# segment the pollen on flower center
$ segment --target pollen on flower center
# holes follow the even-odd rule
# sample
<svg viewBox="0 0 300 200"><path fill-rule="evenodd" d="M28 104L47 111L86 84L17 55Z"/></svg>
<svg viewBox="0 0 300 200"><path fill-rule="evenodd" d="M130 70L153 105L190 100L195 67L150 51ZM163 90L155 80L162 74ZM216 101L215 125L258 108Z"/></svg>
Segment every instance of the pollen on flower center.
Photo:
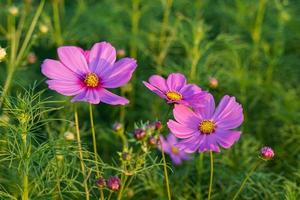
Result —
<svg viewBox="0 0 300 200"><path fill-rule="evenodd" d="M166 93L166 95L169 100L176 101L181 100L183 98L181 94L177 92L171 91L170 91Z"/></svg>
<svg viewBox="0 0 300 200"><path fill-rule="evenodd" d="M204 134L210 134L214 132L216 127L215 123L211 120L204 120L199 124L199 128L198 126L200 132Z"/></svg>
<svg viewBox="0 0 300 200"><path fill-rule="evenodd" d="M99 84L99 80L98 76L94 73L89 73L85 76L84 83L87 85L85 86L92 87L97 87Z"/></svg>
<svg viewBox="0 0 300 200"><path fill-rule="evenodd" d="M171 148L172 153L177 154L179 153L179 149L177 147L173 146Z"/></svg>

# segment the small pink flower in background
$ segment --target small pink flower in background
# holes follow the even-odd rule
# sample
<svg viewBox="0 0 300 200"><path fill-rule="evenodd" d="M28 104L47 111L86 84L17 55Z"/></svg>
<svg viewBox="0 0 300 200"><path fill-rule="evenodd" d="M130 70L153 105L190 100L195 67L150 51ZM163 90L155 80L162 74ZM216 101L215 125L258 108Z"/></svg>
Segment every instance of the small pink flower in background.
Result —
<svg viewBox="0 0 300 200"><path fill-rule="evenodd" d="M112 190L114 191L118 191L120 187L121 182L119 178L117 176L113 176L109 178L107 182L107 187Z"/></svg>
<svg viewBox="0 0 300 200"><path fill-rule="evenodd" d="M213 89L217 88L218 86L218 80L214 77L209 77L209 87Z"/></svg>
<svg viewBox="0 0 300 200"><path fill-rule="evenodd" d="M275 154L272 148L267 146L266 146L262 148L260 152L261 153L261 157L266 160L272 159L273 158Z"/></svg>
<svg viewBox="0 0 300 200"><path fill-rule="evenodd" d="M42 65L42 73L48 78L47 83L50 89L54 90L59 93L66 96L74 96L71 101L83 101L95 104L102 102L113 105L123 105L129 103L127 99L114 94L107 90L107 88L117 88L125 84L130 80L133 73L137 66L136 61L131 58L123 58L116 62L116 49L109 43L105 42L95 43L91 50L85 51L78 47L72 46L65 46L58 48L58 52L59 60L46 59Z"/></svg>
<svg viewBox="0 0 300 200"><path fill-rule="evenodd" d="M192 84L188 84L184 75L179 73L172 73L165 79L162 77L158 75L153 75L150 77L148 82L143 81L144 85L153 92L160 96L160 97L164 99L169 103L174 103L181 104L189 106L200 107L202 103L205 99L207 95L207 93L203 91L196 85Z"/></svg>
<svg viewBox="0 0 300 200"><path fill-rule="evenodd" d="M106 180L102 177L98 178L96 181L96 185L100 188L104 188L106 185Z"/></svg>
<svg viewBox="0 0 300 200"><path fill-rule="evenodd" d="M220 152L219 146L226 148L230 148L239 138L241 133L240 131L232 130L240 126L243 121L243 111L241 105L237 103L234 97L224 96L220 102L217 108L215 108L215 103L212 95L208 95L208 99L205 103L205 107L192 110L188 107L183 105L175 105L173 112L176 121L170 119L167 124L171 132L178 138L183 139L176 146L180 149L190 153L198 151L199 152L211 151Z"/></svg>
<svg viewBox="0 0 300 200"><path fill-rule="evenodd" d="M160 136L160 141L162 145L163 149L163 151L171 157L172 161L175 165L179 165L181 164L183 160L188 160L189 158L189 156L183 151L177 148L176 145L178 143L177 139L174 135L170 134L169 134L165 140L163 136Z"/></svg>

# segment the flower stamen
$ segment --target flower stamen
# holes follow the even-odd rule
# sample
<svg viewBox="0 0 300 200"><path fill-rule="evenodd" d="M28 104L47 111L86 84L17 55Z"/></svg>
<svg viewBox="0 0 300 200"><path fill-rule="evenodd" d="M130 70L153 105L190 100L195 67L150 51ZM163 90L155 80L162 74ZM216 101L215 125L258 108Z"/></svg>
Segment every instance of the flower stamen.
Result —
<svg viewBox="0 0 300 200"><path fill-rule="evenodd" d="M199 125L198 130L199 128L199 131L203 134L211 134L211 133L215 132L216 125L215 124L212 120L203 120Z"/></svg>
<svg viewBox="0 0 300 200"><path fill-rule="evenodd" d="M176 101L182 100L183 97L182 96L180 93L173 91L168 91L166 94L166 95L169 100Z"/></svg>
<svg viewBox="0 0 300 200"><path fill-rule="evenodd" d="M179 155L179 149L177 147L173 146L172 145L171 150L172 153L177 155L178 153Z"/></svg>
<svg viewBox="0 0 300 200"><path fill-rule="evenodd" d="M89 73L85 76L84 83L85 83L87 87L91 87L93 88L98 86L99 84L99 80L98 76L94 73Z"/></svg>

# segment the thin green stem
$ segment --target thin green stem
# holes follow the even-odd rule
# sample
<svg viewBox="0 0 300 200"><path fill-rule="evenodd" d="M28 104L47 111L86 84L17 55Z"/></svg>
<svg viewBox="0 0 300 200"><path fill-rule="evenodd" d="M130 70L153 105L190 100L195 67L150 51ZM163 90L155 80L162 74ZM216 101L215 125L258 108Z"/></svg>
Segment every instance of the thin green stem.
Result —
<svg viewBox="0 0 300 200"><path fill-rule="evenodd" d="M26 165L25 167L25 171L23 175L23 187L22 196L22 200L28 200L29 195L28 182L29 182L28 179L28 162L27 157L28 157L27 153L28 155L27 140L27 134L25 133L22 134L22 138L24 149L24 155L26 156L25 165Z"/></svg>
<svg viewBox="0 0 300 200"><path fill-rule="evenodd" d="M233 200L237 199L238 195L241 193L245 186L247 181L248 181L248 180L252 175L259 165L260 163L260 161L258 161L248 173L244 180L243 181L235 195L234 194Z"/></svg>
<svg viewBox="0 0 300 200"><path fill-rule="evenodd" d="M23 187L22 200L28 200L29 191L28 190L28 176L26 171L23 177Z"/></svg>
<svg viewBox="0 0 300 200"><path fill-rule="evenodd" d="M161 139L159 140L160 142L161 150L163 162L164 168L164 173L166 188L167 190L168 200L171 200L171 195L169 181L168 173L167 169L167 165L164 151ZM166 124L167 119L172 107L172 105L170 105L166 114L164 118L163 124Z"/></svg>
<svg viewBox="0 0 300 200"><path fill-rule="evenodd" d="M53 14L54 28L54 32L55 30L54 35L55 41L58 46L62 44L63 42L61 35L60 17L59 10L59 1L57 0L53 0L52 3Z"/></svg>
<svg viewBox="0 0 300 200"><path fill-rule="evenodd" d="M88 200L90 199L89 195L89 191L86 178L85 166L84 164L82 151L80 135L79 125L77 109L75 106L74 111L75 122L77 137L78 148L79 154L81 167L82 175L83 173L84 185L86 197L86 200Z"/></svg>
<svg viewBox="0 0 300 200"><path fill-rule="evenodd" d="M214 169L213 162L213 153L214 152L210 151L210 180L209 187L208 196L208 200L212 199L211 198L212 187L213 179L213 167Z"/></svg>
<svg viewBox="0 0 300 200"><path fill-rule="evenodd" d="M94 158L94 159L96 167L96 171L97 177L100 177L100 174L98 164L97 150L96 137L94 125L93 115L93 111L92 104L89 104L89 108L90 120L92 133L93 141Z"/></svg>

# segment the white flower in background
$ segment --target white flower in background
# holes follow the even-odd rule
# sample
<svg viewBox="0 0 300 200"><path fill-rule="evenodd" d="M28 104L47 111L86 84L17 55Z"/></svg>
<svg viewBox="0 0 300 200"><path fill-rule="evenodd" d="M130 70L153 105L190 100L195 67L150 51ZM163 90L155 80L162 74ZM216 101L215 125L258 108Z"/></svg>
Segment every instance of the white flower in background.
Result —
<svg viewBox="0 0 300 200"><path fill-rule="evenodd" d="M75 140L75 136L72 132L68 131L64 133L64 136L65 140L70 141L71 141Z"/></svg>
<svg viewBox="0 0 300 200"><path fill-rule="evenodd" d="M48 28L45 24L41 24L40 26L39 24L39 28L40 32L44 34L48 32L49 29Z"/></svg>
<svg viewBox="0 0 300 200"><path fill-rule="evenodd" d="M15 6L11 6L11 8L10 6L8 10L11 15L16 16L18 15L19 11L19 9Z"/></svg>
<svg viewBox="0 0 300 200"><path fill-rule="evenodd" d="M6 57L6 53L7 54L5 49L0 47L0 62Z"/></svg>

